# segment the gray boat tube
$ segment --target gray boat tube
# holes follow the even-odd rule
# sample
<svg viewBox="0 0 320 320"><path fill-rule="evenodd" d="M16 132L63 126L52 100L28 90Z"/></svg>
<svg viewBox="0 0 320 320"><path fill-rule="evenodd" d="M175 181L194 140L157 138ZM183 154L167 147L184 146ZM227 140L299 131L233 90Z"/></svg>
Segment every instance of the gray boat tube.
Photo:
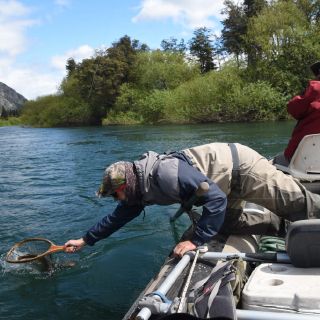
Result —
<svg viewBox="0 0 320 320"><path fill-rule="evenodd" d="M164 295L168 292L175 282L180 275L190 262L191 258L194 254L194 252L186 254L185 254L179 262L172 270L164 281L157 290L157 292L159 292ZM149 308L144 307L141 310L138 314L136 318L136 320L147 320L151 317L151 312Z"/></svg>
<svg viewBox="0 0 320 320"><path fill-rule="evenodd" d="M302 320L300 319L307 320L319 320L319 315L303 314L299 313L278 312L280 313L272 312L260 311L248 310L244 310L238 309L236 310L237 320ZM140 318L143 319L149 319L151 315L151 313L149 309L148 309L150 313L147 318ZM135 318L139 320L141 319L139 318Z"/></svg>
<svg viewBox="0 0 320 320"><path fill-rule="evenodd" d="M278 312L257 311L251 310L242 310L238 309L236 310L237 320L302 320L300 319L307 320L319 320L320 316L320 315L315 315L298 313Z"/></svg>

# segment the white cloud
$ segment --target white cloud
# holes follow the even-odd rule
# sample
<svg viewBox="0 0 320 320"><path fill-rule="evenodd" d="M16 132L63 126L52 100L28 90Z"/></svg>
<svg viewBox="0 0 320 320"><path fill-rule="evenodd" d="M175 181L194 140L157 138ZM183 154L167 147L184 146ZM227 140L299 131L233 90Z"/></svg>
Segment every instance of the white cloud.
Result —
<svg viewBox="0 0 320 320"><path fill-rule="evenodd" d="M26 28L35 24L36 22L32 20L20 20L22 21L5 22L0 24L0 53L7 54L11 56L15 56L21 53L27 49L28 42L24 33Z"/></svg>
<svg viewBox="0 0 320 320"><path fill-rule="evenodd" d="M41 72L40 70L27 67L21 67L21 68L11 65L6 64L6 66L1 68L0 75L1 82L3 82L24 96L28 99L33 99L39 96L47 94L51 94L57 92L60 83L62 78L60 73L50 72ZM0 66L4 64L0 62Z"/></svg>
<svg viewBox="0 0 320 320"><path fill-rule="evenodd" d="M71 0L55 0L54 2L57 6L65 8L69 7L71 3Z"/></svg>
<svg viewBox="0 0 320 320"><path fill-rule="evenodd" d="M69 50L63 54L54 56L44 65L39 65L39 63L30 64L26 65L18 62L19 55L28 49L28 45L32 41L27 37L26 30L30 27L40 22L39 20L29 18L33 10L16 0L0 0L0 81L11 87L23 95L28 99L33 99L39 96L43 95L56 93L61 82L66 73L65 68L67 58L73 57L78 63L85 58L91 57L94 53L94 49L87 45L83 45L73 49ZM70 0L55 0L56 5L62 7L66 7L70 4Z"/></svg>
<svg viewBox="0 0 320 320"><path fill-rule="evenodd" d="M0 81L3 82L23 95L28 99L33 99L39 96L56 93L63 78L66 74L65 66L68 58L73 57L78 62L82 61L83 59L91 57L94 53L94 49L87 45L83 45L68 51L61 55L52 57L51 61L47 65L43 66L37 65L19 66L15 63L15 59L11 57L0 58Z"/></svg>
<svg viewBox="0 0 320 320"><path fill-rule="evenodd" d="M29 19L28 16L31 11L30 9L17 1L13 0L0 0L0 53L5 55L14 56L23 52L27 47L28 42L25 33L27 28L34 25L38 23L38 21L33 19Z"/></svg>
<svg viewBox="0 0 320 320"><path fill-rule="evenodd" d="M21 3L15 0L1 0L0 3L0 21L4 18L8 17L17 16L22 16L26 15L30 12L30 8L29 8L25 6Z"/></svg>
<svg viewBox="0 0 320 320"><path fill-rule="evenodd" d="M217 24L216 19L222 19L221 11L224 6L223 5L224 0L196 0L198 1L190 0L142 0L139 13L133 18L133 22L137 22L147 20L158 20L171 19L176 23L182 24L185 28L193 29L204 26L212 28L215 28Z"/></svg>
<svg viewBox="0 0 320 320"><path fill-rule="evenodd" d="M29 17L32 12L31 8L26 6L20 2L15 0L0 0L0 81L3 82L28 98L32 98L45 93L56 91L57 85L57 76L53 73L45 74L32 67L19 67L17 63L17 56L27 50L30 42L26 34L26 30L40 21Z"/></svg>
<svg viewBox="0 0 320 320"><path fill-rule="evenodd" d="M66 62L69 58L73 58L76 62L79 62L86 58L90 57L94 54L95 50L91 47L88 45L82 45L77 48L69 50L65 53L63 55L59 55L52 57L51 62L54 67L64 73L66 64Z"/></svg>

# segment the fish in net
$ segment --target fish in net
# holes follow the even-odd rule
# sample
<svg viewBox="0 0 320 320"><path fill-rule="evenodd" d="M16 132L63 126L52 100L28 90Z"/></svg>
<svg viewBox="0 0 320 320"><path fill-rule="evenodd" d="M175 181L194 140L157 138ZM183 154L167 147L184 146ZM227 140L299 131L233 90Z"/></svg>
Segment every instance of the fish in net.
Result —
<svg viewBox="0 0 320 320"><path fill-rule="evenodd" d="M34 261L40 259L49 255L56 252L64 251L66 247L62 246L58 246L54 244L54 243L47 239L41 238L29 238L21 241L15 244L9 251L6 256L6 261L10 263L22 263Z"/></svg>

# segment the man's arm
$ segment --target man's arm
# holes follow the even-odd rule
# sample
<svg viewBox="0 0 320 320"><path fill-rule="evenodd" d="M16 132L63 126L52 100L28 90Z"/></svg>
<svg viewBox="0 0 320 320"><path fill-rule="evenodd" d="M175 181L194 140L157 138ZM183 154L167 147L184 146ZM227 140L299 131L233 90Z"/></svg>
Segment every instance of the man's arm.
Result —
<svg viewBox="0 0 320 320"><path fill-rule="evenodd" d="M293 97L288 103L287 107L288 113L292 115L295 119L299 120L305 117L306 113L307 113L310 106L310 103L314 101L319 93L315 89L313 86L313 82L311 80L310 83L303 94Z"/></svg>
<svg viewBox="0 0 320 320"><path fill-rule="evenodd" d="M96 224L90 228L82 238L75 240L70 240L65 243L66 248L66 252L74 252L80 250L83 246L87 244L92 246L98 241L102 239L107 237L119 229L127 223L139 215L143 209L143 206L129 206L124 203L120 202L112 214L106 216L102 219Z"/></svg>
<svg viewBox="0 0 320 320"><path fill-rule="evenodd" d="M110 214L101 219L100 221L89 229L83 237L85 243L92 246L98 241L109 236L116 231L136 217L142 212L144 206L127 206L124 202L120 202L114 211Z"/></svg>
<svg viewBox="0 0 320 320"><path fill-rule="evenodd" d="M226 195L220 190L218 186L199 171L180 159L179 164L178 176L180 189L180 195L183 201L186 201L194 194L201 182L205 181L209 183L209 189L206 194L199 198L199 200L194 204L198 206L203 206L203 210L202 215L197 224L195 232L191 240L191 242L198 246L210 240L219 230L223 224L227 203Z"/></svg>

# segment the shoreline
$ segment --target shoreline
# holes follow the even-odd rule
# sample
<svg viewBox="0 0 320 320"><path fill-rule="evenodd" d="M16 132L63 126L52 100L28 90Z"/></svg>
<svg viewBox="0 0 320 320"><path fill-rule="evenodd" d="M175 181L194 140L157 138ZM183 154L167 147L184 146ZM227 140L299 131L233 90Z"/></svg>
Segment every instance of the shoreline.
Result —
<svg viewBox="0 0 320 320"><path fill-rule="evenodd" d="M137 126L135 127L144 126L180 126L191 125L189 126L198 125L206 125L215 124L219 125L228 124L248 124L275 123L293 121L295 120L291 118L285 119L276 119L264 120L266 119L251 121L233 121L235 120L205 122L187 121L186 122L180 121L174 122L164 121L160 121L155 123L143 122L117 122L119 121L113 122L103 122L99 125L90 125L68 126L31 126L22 122L22 120L18 117L11 117L6 120L4 119L0 119L0 127L5 127L16 126L34 128L66 128L89 127L102 127L131 126Z"/></svg>

